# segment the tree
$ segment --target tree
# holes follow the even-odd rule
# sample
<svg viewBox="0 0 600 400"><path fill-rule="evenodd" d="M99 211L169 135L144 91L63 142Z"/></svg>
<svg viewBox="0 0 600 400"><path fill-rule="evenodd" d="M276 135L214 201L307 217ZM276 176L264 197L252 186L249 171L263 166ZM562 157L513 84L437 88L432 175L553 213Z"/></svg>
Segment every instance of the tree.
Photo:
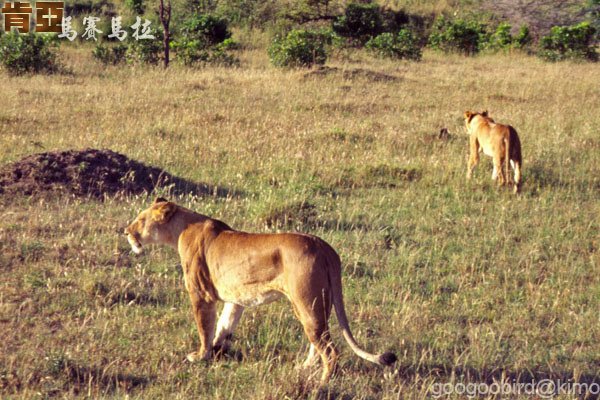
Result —
<svg viewBox="0 0 600 400"><path fill-rule="evenodd" d="M165 6L165 0L160 0L159 11L159 17L162 24L164 33L163 37L164 57L164 67L168 68L169 63L170 51L170 33L169 28L171 17L171 0L168 0L168 2Z"/></svg>

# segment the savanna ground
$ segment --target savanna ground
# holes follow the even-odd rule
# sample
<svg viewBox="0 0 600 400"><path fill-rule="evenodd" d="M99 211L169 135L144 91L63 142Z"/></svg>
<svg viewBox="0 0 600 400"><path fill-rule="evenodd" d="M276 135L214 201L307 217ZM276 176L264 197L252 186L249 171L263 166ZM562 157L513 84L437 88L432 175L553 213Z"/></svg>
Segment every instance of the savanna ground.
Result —
<svg viewBox="0 0 600 400"><path fill-rule="evenodd" d="M425 53L422 63L381 61L360 53L338 54L327 64L336 71L277 70L269 66L264 49L245 49L240 68L169 69L100 67L91 60L88 49L63 48L63 58L72 74L8 78L3 74L0 101L0 164L11 162L34 152L86 148L108 148L192 181L215 187L214 194L177 196L177 202L243 230L266 232L297 230L317 234L332 244L343 258L345 300L355 337L371 351L394 350L400 358L394 369L384 369L368 364L351 353L332 316L332 334L342 352L339 375L319 391L316 374L295 370L309 347L287 301L247 310L237 331L232 354L209 364L190 364L183 359L199 343L175 251L156 247L135 258L120 231L152 199L145 196L98 199L69 196L0 196L0 393L3 398L85 397L263 399L320 397L369 399L388 398L426 398L434 383L525 382L546 378L600 383L600 280L598 270L600 195L600 66L593 64L549 64L521 54L469 57ZM461 113L468 109L489 109L493 118L516 126L524 146L524 192L517 197L491 183L491 161L484 156L471 183L465 183L467 141ZM436 139L441 127L450 129L450 140Z"/></svg>

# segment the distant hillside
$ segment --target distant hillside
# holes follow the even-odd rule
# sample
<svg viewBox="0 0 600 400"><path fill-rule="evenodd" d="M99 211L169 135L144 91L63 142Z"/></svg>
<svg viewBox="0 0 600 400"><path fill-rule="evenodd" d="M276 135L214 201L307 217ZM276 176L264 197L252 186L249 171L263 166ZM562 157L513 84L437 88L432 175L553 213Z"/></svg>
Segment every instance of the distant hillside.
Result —
<svg viewBox="0 0 600 400"><path fill-rule="evenodd" d="M381 0L375 1L384 8L395 10L402 10L410 14L424 16L430 21L441 13L474 17L485 20L508 21L516 28L524 24L528 25L533 35L538 37L547 33L553 25L569 25L584 20L593 3L599 0ZM296 23L323 17L329 19L341 14L347 4L351 2L347 0L248 0L244 1L234 0L172 0L175 24L195 12L214 12L225 16L234 24L256 27L272 26L283 19L289 19ZM66 0L68 15L83 15L92 14L110 16L117 14L131 14L130 8L126 5L132 0ZM150 18L155 18L158 1L143 1L146 15ZM355 0L359 2L367 2L364 0Z"/></svg>
<svg viewBox="0 0 600 400"><path fill-rule="evenodd" d="M398 9L403 9L409 13L426 14L437 14L442 13L467 15L481 13L483 18L490 18L509 22L514 26L528 25L535 36L546 34L553 25L568 25L583 21L590 6L591 0L387 0L378 2L383 6Z"/></svg>
<svg viewBox="0 0 600 400"><path fill-rule="evenodd" d="M584 20L586 16L586 4L589 2L578 0L484 0L481 5L482 9L488 11L501 20L507 20L514 26L528 25L531 31L534 36L540 36L546 34L552 26L563 25L570 25Z"/></svg>

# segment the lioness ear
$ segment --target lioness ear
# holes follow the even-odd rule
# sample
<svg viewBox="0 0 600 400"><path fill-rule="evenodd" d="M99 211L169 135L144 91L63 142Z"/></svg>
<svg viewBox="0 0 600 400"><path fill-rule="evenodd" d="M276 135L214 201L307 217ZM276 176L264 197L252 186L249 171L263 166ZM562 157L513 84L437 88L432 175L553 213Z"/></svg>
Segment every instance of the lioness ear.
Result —
<svg viewBox="0 0 600 400"><path fill-rule="evenodd" d="M488 110L485 110L480 114L484 117L488 117Z"/></svg>
<svg viewBox="0 0 600 400"><path fill-rule="evenodd" d="M177 208L176 204L170 202L164 201L159 203L161 204L151 211L151 216L153 220L160 223L164 223L169 221L175 212L176 212Z"/></svg>
<svg viewBox="0 0 600 400"><path fill-rule="evenodd" d="M155 204L163 202L168 202L168 200L163 197L158 197L154 200L153 204Z"/></svg>
<svg viewBox="0 0 600 400"><path fill-rule="evenodd" d="M464 113L464 117L467 119L471 117L474 114L470 111L465 111Z"/></svg>

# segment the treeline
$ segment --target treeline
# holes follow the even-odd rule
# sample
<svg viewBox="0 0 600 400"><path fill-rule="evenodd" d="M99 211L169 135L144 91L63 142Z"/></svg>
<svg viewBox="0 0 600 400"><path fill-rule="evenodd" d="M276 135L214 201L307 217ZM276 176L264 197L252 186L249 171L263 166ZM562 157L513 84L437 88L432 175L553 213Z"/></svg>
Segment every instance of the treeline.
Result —
<svg viewBox="0 0 600 400"><path fill-rule="evenodd" d="M173 50L177 62L187 65L216 64L237 66L236 50L241 47L232 39L231 28L262 30L270 36L270 44L266 50L273 65L284 67L308 66L325 63L328 57L337 49L355 49L364 48L375 56L420 61L424 48L473 55L480 53L521 51L537 55L548 61L558 61L568 59L596 61L600 15L600 0L588 0L585 21L570 26L556 26L540 38L534 38L528 26L514 27L504 21L485 20L476 14L459 16L442 14L437 16L412 14L402 10L393 10L368 1L352 2L344 6L339 1L321 0L282 1L236 0L174 0L172 24L165 24L148 0L125 0L126 18L142 15L153 21L155 40L132 40L122 41L101 37L93 51L94 58L104 64L139 63L157 64L170 54L166 50ZM18 74L29 72L52 72L57 70L55 51L58 41L53 36L21 35L12 33L0 35L0 58L2 65L9 73ZM95 3L83 5L75 1L67 6L67 12L75 15L88 13L94 9L108 17L116 16L116 10L107 0L102 0L102 8ZM110 32L110 26L104 21L103 31Z"/></svg>
<svg viewBox="0 0 600 400"><path fill-rule="evenodd" d="M364 47L376 56L401 59L420 60L423 47L445 52L452 52L472 55L483 52L506 52L518 50L537 55L548 61L571 59L590 61L596 61L598 57L596 50L598 39L598 7L588 14L590 20L569 26L554 26L549 33L536 41L532 35L528 26L513 27L507 22L482 22L473 16L461 17L442 15L435 17L412 15L405 12L386 9L375 3L349 3L339 16L326 15L331 22L318 28L293 27L287 33L275 35L269 51L270 58L274 65L288 66L307 65L325 62L328 48L345 47L355 48Z"/></svg>

